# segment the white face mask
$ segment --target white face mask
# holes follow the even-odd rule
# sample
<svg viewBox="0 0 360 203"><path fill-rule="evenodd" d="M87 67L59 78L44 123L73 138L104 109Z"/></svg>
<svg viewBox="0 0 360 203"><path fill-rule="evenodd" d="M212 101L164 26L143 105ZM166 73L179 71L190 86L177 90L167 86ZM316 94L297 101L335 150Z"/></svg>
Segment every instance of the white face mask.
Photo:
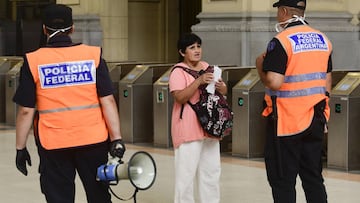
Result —
<svg viewBox="0 0 360 203"><path fill-rule="evenodd" d="M296 15L293 15L293 18L286 20L288 21L277 23L275 24L275 28L277 32L280 32L284 30L287 26L289 24L293 22L295 22L299 21L303 23L303 24L307 24L305 22L305 15L300 17Z"/></svg>
<svg viewBox="0 0 360 203"><path fill-rule="evenodd" d="M61 29L56 29L49 27L45 27L48 29L52 31L55 31L50 35L48 36L48 40L60 32L63 32L64 33L72 28L72 26L69 27Z"/></svg>

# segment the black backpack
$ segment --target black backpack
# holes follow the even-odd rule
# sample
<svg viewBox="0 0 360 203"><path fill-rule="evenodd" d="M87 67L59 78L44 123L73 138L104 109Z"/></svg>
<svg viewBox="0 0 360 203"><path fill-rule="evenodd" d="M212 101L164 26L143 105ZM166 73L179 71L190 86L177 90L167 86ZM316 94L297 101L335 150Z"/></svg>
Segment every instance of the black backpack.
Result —
<svg viewBox="0 0 360 203"><path fill-rule="evenodd" d="M233 113L223 95L216 90L214 95L207 92L206 87L207 85L199 85L200 94L200 98L198 102L194 104L188 101L188 103L196 113L199 121L204 130L209 134L215 137L220 138L231 134L233 123ZM172 69L178 68L182 68L186 72L193 76L196 79L202 74L206 72L214 72L214 67L210 66L204 71L198 72L188 68L180 66L177 66ZM182 107L180 117L181 119L184 106L183 104Z"/></svg>

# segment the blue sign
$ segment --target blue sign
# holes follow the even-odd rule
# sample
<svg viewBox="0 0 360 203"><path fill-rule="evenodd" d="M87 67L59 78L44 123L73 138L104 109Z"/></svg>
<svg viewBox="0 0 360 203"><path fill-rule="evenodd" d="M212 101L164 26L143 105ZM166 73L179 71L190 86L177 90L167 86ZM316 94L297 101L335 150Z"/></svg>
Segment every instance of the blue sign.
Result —
<svg viewBox="0 0 360 203"><path fill-rule="evenodd" d="M294 53L310 51L328 51L329 49L328 45L326 41L322 35L318 33L313 33L309 32L311 33L299 33L289 36L292 42L293 50Z"/></svg>
<svg viewBox="0 0 360 203"><path fill-rule="evenodd" d="M96 83L96 69L95 64L93 60L88 61L82 61L66 62L58 64L47 64L39 66L39 71L41 84L42 88L49 88L69 86L88 84Z"/></svg>

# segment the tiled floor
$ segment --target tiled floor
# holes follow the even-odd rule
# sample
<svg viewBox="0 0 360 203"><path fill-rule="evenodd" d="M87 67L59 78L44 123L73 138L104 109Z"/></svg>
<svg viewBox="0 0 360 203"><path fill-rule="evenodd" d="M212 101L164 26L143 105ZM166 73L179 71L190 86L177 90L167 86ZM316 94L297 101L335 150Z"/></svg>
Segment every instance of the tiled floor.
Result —
<svg viewBox="0 0 360 203"><path fill-rule="evenodd" d="M16 170L15 163L15 127L0 125L0 202L9 203L42 203L46 202L40 191L39 180L39 176L37 172L38 158L32 137L28 142L28 146L32 159L33 166L29 168L29 174L25 177ZM271 191L266 179L266 173L264 169L264 164L262 160L251 160L238 158L223 154L222 159L221 194L221 203L272 203ZM127 151L123 160L127 161L136 151L147 151L152 155L157 165L157 175L155 183L150 189L138 192L137 197L137 203L169 203L173 202L173 188L174 180L173 153L171 149L156 148L145 145L133 145L127 144ZM360 173L350 173L334 170L324 169L325 182L327 189L329 203L356 203L360 202ZM113 190L121 197L125 199L132 196L133 188L128 180L121 180L117 186L113 186ZM78 178L77 180L76 203L86 203L86 199ZM305 202L304 196L300 184L300 179L297 185L297 198L299 203ZM113 202L124 202L114 198ZM134 202L132 199L125 202Z"/></svg>

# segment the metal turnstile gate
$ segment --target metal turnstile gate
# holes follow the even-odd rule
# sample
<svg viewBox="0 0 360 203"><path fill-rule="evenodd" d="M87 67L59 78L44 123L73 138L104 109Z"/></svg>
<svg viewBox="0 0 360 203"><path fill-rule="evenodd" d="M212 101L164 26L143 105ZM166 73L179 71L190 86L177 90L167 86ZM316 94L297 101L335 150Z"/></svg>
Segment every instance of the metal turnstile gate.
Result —
<svg viewBox="0 0 360 203"><path fill-rule="evenodd" d="M113 84L114 90L114 97L117 104L118 106L119 104L119 81L127 74L137 65L139 64L139 63L131 61L132 62L125 62L113 63L109 63L109 74Z"/></svg>
<svg viewBox="0 0 360 203"><path fill-rule="evenodd" d="M11 125L15 126L16 122L16 117L17 113L18 105L12 101L12 99L14 95L19 84L20 71L23 64L22 60L16 64L7 72L6 77L6 86L5 90L6 100L6 114L5 121L7 125Z"/></svg>
<svg viewBox="0 0 360 203"><path fill-rule="evenodd" d="M23 58L22 57L10 56L1 56L0 59L0 122L6 122L6 117L7 111L9 111L6 106L7 100L11 100L12 103L12 94L10 97L6 95L6 91L8 84L9 86L6 76L9 70L11 69L18 64L21 66L23 62ZM12 109L10 110L14 111L16 110Z"/></svg>
<svg viewBox="0 0 360 203"><path fill-rule="evenodd" d="M119 104L119 84L120 80L124 77L137 65L156 64L158 63L156 62L148 62L128 61L123 61L121 62L108 62L109 73L113 84L114 90L114 95L117 105Z"/></svg>
<svg viewBox="0 0 360 203"><path fill-rule="evenodd" d="M252 67L248 67L228 66L219 66L222 70L222 77L223 81L227 84L228 92L226 96L226 99L230 107L232 107L232 89L239 81L242 78L249 72ZM223 138L220 143L220 148L221 152L227 152L231 153L232 151L232 135Z"/></svg>
<svg viewBox="0 0 360 203"><path fill-rule="evenodd" d="M122 137L125 142L136 143L148 143L153 141L153 83L174 64L155 64L153 65L136 65L119 83L119 107Z"/></svg>
<svg viewBox="0 0 360 203"><path fill-rule="evenodd" d="M264 87L260 80L256 69L251 69L248 74L239 81L232 89L232 108L234 112L234 123L232 135L232 155L247 158L263 157L265 140L266 120L261 115L263 109Z"/></svg>
<svg viewBox="0 0 360 203"><path fill-rule="evenodd" d="M342 169L347 171L356 170L360 170L360 139L358 126L360 122L360 72L349 72L332 90L330 100L330 106L331 116L328 125L329 129L328 136L328 147L327 162L328 168Z"/></svg>
<svg viewBox="0 0 360 203"><path fill-rule="evenodd" d="M153 100L154 122L154 146L159 147L172 148L171 129L171 121L173 102L173 98L169 90L168 84L169 80L169 76L171 72L172 68L171 68L163 74L153 85Z"/></svg>
<svg viewBox="0 0 360 203"><path fill-rule="evenodd" d="M349 70L342 69L338 70L334 70L330 73L332 73L332 80L331 89L333 89L338 83L339 82L345 77L348 72L352 72L355 70ZM327 159L327 154L328 138L328 134L329 133L325 132L323 144L323 158Z"/></svg>
<svg viewBox="0 0 360 203"><path fill-rule="evenodd" d="M9 69L10 68L10 64L6 63L7 62L6 58L0 58L0 99L0 123L5 122L6 109L5 104L6 101L5 100L6 98L4 88L5 90L5 77L6 73Z"/></svg>

